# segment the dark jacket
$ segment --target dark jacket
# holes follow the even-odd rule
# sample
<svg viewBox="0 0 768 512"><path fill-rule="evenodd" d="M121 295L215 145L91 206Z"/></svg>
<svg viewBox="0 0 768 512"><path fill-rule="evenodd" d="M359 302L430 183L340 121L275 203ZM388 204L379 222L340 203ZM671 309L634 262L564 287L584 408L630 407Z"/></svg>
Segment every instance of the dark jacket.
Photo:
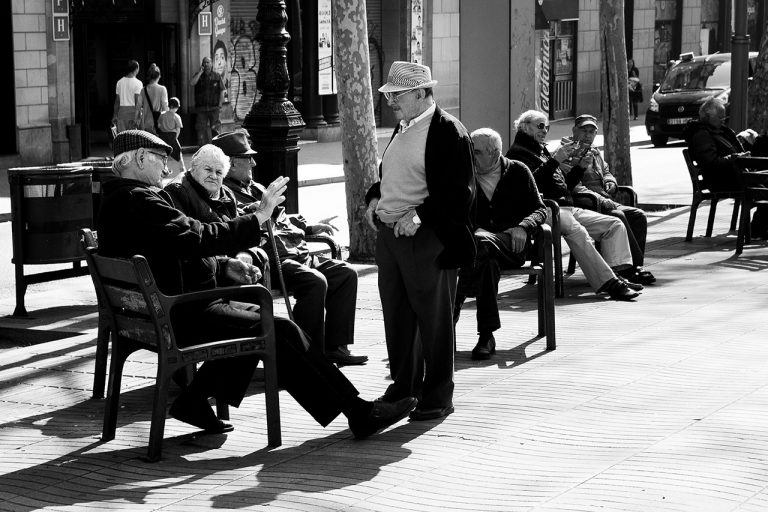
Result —
<svg viewBox="0 0 768 512"><path fill-rule="evenodd" d="M688 146L691 156L697 163L700 168L705 185L711 190L721 191L730 190L738 190L740 186L739 172L730 155L745 151L745 147L737 137L734 131L726 126L715 128L698 120L688 122L683 134Z"/></svg>
<svg viewBox="0 0 768 512"><path fill-rule="evenodd" d="M290 259L306 265L309 261L309 248L305 237L312 234L308 232L309 224L301 214L287 214L282 206L277 206L273 215L275 242L280 260ZM236 198L240 208L261 198L263 187L255 181L246 184L226 176L223 183L228 186Z"/></svg>
<svg viewBox="0 0 768 512"><path fill-rule="evenodd" d="M515 227L523 227L530 237L546 220L546 209L540 196L534 179L529 169L520 162L501 157L502 163L501 177L491 199L487 198L481 187L477 185L477 205L476 226L491 232L496 233Z"/></svg>
<svg viewBox="0 0 768 512"><path fill-rule="evenodd" d="M445 112L437 106L431 121L427 136L425 151L425 167L428 195L422 204L416 207L416 211L424 226L432 228L444 246L444 250L440 257L440 263L443 268L456 268L473 264L476 252L472 226L475 196L475 188L472 143L466 129L456 118ZM366 195L366 203L380 196L380 181L371 186ZM393 136L400 130L399 125L394 131ZM381 165L378 170L380 179L382 170Z"/></svg>
<svg viewBox="0 0 768 512"><path fill-rule="evenodd" d="M221 254L230 254L257 244L261 234L258 221L254 215L246 215L227 222L203 223L187 216L172 206L171 198L164 190L133 180L119 178L103 183L103 195L98 222L99 251L102 255L116 257L128 257L138 254L146 256L161 291L167 294L176 294L188 291L212 288L218 285L223 276L223 269L215 257L209 274L201 276L191 275L183 271L182 259L214 257Z"/></svg>
<svg viewBox="0 0 768 512"><path fill-rule="evenodd" d="M505 155L508 158L520 161L530 169L535 179L539 192L547 199L552 199L562 206L573 206L573 202L570 191L580 182L585 170L583 167L575 166L565 176L559 166L559 162L553 158L545 146L536 141L533 137L519 130L515 137L514 142Z"/></svg>

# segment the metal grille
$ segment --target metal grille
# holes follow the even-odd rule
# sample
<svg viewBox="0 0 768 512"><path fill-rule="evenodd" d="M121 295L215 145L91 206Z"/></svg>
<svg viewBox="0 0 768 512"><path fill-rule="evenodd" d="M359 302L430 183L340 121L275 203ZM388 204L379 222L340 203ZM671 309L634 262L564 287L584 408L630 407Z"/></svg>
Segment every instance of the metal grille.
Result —
<svg viewBox="0 0 768 512"><path fill-rule="evenodd" d="M572 78L566 79L556 79L554 83L554 87L551 98L552 110L555 118L568 117L573 115L573 103L574 83Z"/></svg>

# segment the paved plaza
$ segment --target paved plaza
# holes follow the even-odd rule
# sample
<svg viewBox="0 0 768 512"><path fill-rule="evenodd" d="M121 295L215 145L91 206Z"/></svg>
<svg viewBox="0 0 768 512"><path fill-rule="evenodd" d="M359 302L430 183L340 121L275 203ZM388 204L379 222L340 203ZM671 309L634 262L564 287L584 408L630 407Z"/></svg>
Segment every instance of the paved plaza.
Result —
<svg viewBox="0 0 768 512"><path fill-rule="evenodd" d="M283 446L271 450L267 446L262 385L255 381L242 407L231 411L235 432L205 437L174 419L167 420L163 460L152 465L141 460L147 445L154 365L146 353L133 355L127 364L116 439L103 444L100 440L103 400L91 399L97 316L93 289L87 276L32 287L26 296L30 319L0 318L2 329L26 329L31 345L0 351L0 510L200 510L205 509L391 511L469 510L474 511L763 511L768 509L768 332L764 310L768 302L768 244L753 244L735 258L735 233L727 234L730 207L721 204L713 238L702 238L706 210L702 210L693 243L683 241L689 208L651 212L647 266L659 279L634 303L611 302L594 296L580 271L566 279L566 297L557 300L557 351L546 352L543 339L537 338L535 289L519 278L504 278L501 289L503 328L497 333L498 353L491 361L471 361L470 351L475 342L473 302L468 303L458 325L455 413L441 421L403 422L367 441L354 440L342 416L323 430L284 391L281 395ZM368 399L380 395L389 381L375 266L361 266L355 352L370 355L369 365L342 369ZM0 307L10 312L14 303L8 298Z"/></svg>

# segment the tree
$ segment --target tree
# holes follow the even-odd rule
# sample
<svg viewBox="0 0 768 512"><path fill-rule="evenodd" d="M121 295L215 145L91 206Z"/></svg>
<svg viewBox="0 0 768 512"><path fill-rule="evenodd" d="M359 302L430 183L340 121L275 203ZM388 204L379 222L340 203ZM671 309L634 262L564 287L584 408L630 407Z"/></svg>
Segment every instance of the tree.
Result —
<svg viewBox="0 0 768 512"><path fill-rule="evenodd" d="M748 90L748 121L747 125L761 134L768 129L768 23L766 23L761 42L754 74Z"/></svg>
<svg viewBox="0 0 768 512"><path fill-rule="evenodd" d="M600 0L600 11L601 80L605 158L619 183L625 185L632 185L632 178L630 154L628 76L624 24L624 0Z"/></svg>
<svg viewBox="0 0 768 512"><path fill-rule="evenodd" d="M354 260L369 260L374 256L375 244L374 233L367 224L365 217L366 205L364 197L367 190L376 179L378 164L378 153L370 72L366 8L364 0L333 0L333 14L335 41L334 56L335 75L337 80L339 105L342 134L342 150L350 241L350 258Z"/></svg>

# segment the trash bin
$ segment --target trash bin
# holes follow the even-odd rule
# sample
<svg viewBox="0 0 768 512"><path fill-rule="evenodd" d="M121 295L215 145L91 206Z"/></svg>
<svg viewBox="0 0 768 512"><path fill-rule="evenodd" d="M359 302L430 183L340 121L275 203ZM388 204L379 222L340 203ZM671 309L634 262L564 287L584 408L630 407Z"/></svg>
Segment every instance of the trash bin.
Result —
<svg viewBox="0 0 768 512"><path fill-rule="evenodd" d="M24 295L27 285L86 274L87 269L79 265L83 258L79 241L79 229L93 227L92 169L86 166L70 167L49 167L12 168L8 170L11 200L13 260L15 266L17 303L14 315L25 316ZM32 274L24 276L24 265L62 263L73 262L73 268Z"/></svg>
<svg viewBox="0 0 768 512"><path fill-rule="evenodd" d="M63 163L58 164L57 167L72 169L86 167L91 170L93 210L93 225L97 226L98 213L100 208L102 187L103 183L116 177L112 170L113 159L109 157L92 157L79 162Z"/></svg>

